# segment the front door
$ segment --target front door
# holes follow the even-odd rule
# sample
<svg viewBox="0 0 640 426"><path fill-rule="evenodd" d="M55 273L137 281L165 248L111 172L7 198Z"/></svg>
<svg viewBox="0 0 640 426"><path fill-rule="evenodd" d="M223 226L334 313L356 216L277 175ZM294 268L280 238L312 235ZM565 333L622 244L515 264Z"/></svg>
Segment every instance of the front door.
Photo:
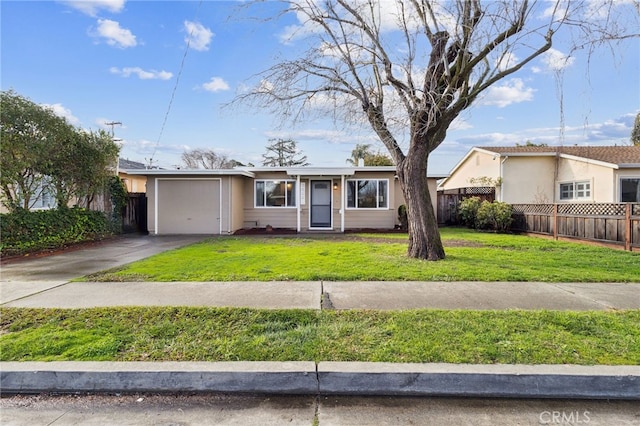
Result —
<svg viewBox="0 0 640 426"><path fill-rule="evenodd" d="M311 187L310 228L331 228L332 224L331 218L332 208L331 202L332 190L331 186L332 182L328 180L311 181Z"/></svg>

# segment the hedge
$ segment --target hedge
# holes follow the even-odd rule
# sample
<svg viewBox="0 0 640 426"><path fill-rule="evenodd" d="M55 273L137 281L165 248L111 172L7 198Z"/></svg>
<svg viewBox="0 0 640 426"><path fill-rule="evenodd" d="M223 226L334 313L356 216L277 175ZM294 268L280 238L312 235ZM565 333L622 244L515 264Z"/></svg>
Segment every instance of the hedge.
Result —
<svg viewBox="0 0 640 426"><path fill-rule="evenodd" d="M5 255L23 254L36 251L60 248L74 243L98 240L113 234L114 229L111 221L101 212L78 208L66 208L51 210L31 211L23 210L6 214L0 214L0 254Z"/></svg>

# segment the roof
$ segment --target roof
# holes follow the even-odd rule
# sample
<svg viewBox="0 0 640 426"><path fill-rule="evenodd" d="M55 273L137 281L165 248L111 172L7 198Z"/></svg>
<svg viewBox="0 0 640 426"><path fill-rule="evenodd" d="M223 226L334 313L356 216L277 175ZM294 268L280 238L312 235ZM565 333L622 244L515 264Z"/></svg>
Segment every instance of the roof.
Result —
<svg viewBox="0 0 640 426"><path fill-rule="evenodd" d="M591 160L604 162L622 167L640 167L640 146L539 146L522 146L508 147L505 146L501 147L477 147L480 149L504 155L555 155L559 153L563 155L584 158Z"/></svg>
<svg viewBox="0 0 640 426"><path fill-rule="evenodd" d="M120 169L131 170L135 170L146 169L146 168L145 164L138 162L137 162L122 158L119 158L119 167Z"/></svg>
<svg viewBox="0 0 640 426"><path fill-rule="evenodd" d="M184 169L168 170L164 169L126 170L129 174L140 175L158 176L167 175L218 175L255 177L255 172L283 172L290 176L351 176L359 172L380 172L395 173L395 166L375 166L353 167L316 167L303 166L299 167L242 167L230 169ZM448 175L436 175L428 174L427 178L441 179Z"/></svg>
<svg viewBox="0 0 640 426"><path fill-rule="evenodd" d="M157 176L213 176L211 175L220 176L239 176L254 177L254 173L240 169L139 169L127 170L127 173L134 175Z"/></svg>

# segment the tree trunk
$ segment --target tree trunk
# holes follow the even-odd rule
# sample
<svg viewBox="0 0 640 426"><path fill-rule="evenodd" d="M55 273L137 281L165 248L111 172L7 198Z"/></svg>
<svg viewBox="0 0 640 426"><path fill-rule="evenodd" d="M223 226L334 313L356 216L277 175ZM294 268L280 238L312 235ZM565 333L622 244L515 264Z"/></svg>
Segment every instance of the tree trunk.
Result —
<svg viewBox="0 0 640 426"><path fill-rule="evenodd" d="M409 240L407 255L413 258L423 259L433 261L445 259L445 254L440 236L434 209L432 204L427 182L427 162L428 154L424 155L408 155L397 169L399 181L403 192L407 209Z"/></svg>

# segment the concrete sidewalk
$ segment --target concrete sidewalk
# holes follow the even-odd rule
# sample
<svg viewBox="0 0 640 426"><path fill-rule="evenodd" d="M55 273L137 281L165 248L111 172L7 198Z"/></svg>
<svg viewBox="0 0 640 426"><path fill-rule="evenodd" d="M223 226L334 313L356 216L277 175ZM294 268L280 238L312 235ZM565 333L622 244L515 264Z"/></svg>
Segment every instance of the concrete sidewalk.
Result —
<svg viewBox="0 0 640 426"><path fill-rule="evenodd" d="M640 309L640 284L610 283L548 283L526 282L106 282L34 283L10 282L2 284L0 303L5 307L58 308L78 308L120 306L193 306L242 307L276 309L367 309L388 310L425 308L436 309L462 309L485 310L514 309L585 310Z"/></svg>

